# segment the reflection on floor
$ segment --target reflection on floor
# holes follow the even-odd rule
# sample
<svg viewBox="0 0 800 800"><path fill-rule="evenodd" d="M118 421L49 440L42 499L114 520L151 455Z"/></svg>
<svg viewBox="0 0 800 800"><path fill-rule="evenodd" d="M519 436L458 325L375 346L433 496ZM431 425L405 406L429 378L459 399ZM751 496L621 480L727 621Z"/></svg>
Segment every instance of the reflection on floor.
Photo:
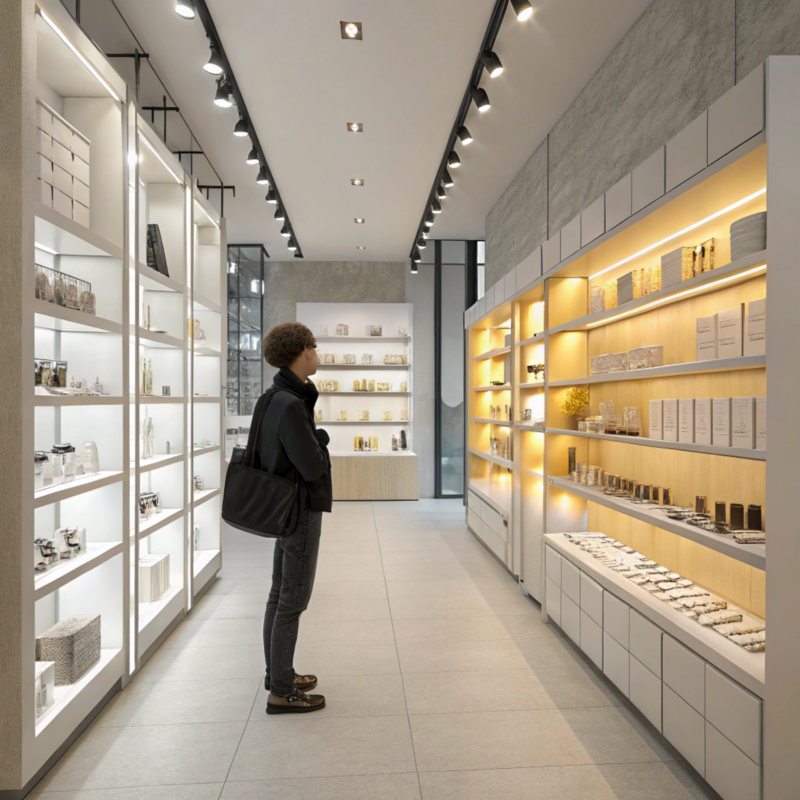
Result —
<svg viewBox="0 0 800 800"><path fill-rule="evenodd" d="M639 800L688 800L708 797L676 758L570 644L541 620L538 606L520 594L515 581L466 530L461 500L424 500L417 503L341 503L325 518L319 567L311 605L301 622L295 668L318 674L328 708L302 717L266 717L261 629L271 567L271 543L236 531L225 534L225 569L213 587L124 691L117 696L34 790L54 800L510 800Z"/></svg>

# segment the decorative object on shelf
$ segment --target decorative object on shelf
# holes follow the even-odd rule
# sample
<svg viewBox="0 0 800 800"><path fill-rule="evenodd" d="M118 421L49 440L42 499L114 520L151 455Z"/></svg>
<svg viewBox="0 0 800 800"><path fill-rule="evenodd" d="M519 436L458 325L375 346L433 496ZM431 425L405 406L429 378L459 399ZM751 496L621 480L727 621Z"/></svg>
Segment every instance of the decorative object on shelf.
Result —
<svg viewBox="0 0 800 800"><path fill-rule="evenodd" d="M146 259L147 266L165 276L169 278L169 274L165 252L159 226L158 224L147 224Z"/></svg>
<svg viewBox="0 0 800 800"><path fill-rule="evenodd" d="M378 450L378 436L372 436L366 437L356 436L354 439L354 451L359 452L372 452Z"/></svg>
<svg viewBox="0 0 800 800"><path fill-rule="evenodd" d="M512 460L511 449L511 439L508 435L504 437L490 437L490 455L507 460Z"/></svg>
<svg viewBox="0 0 800 800"><path fill-rule="evenodd" d="M150 416L146 416L143 423L141 437L142 442L141 459L146 460L153 458L155 456L154 447L154 430L153 421Z"/></svg>
<svg viewBox="0 0 800 800"><path fill-rule="evenodd" d="M748 301L744 324L743 356L766 354L766 298Z"/></svg>
<svg viewBox="0 0 800 800"><path fill-rule="evenodd" d="M392 415L392 411L388 410L385 410L381 412L381 421L392 421L393 417Z"/></svg>
<svg viewBox="0 0 800 800"><path fill-rule="evenodd" d="M35 385L39 386L55 388L66 388L68 383L67 378L68 362L45 359L35 359Z"/></svg>
<svg viewBox="0 0 800 800"><path fill-rule="evenodd" d="M315 421L322 421L323 417L322 416L322 410L320 409L316 409L315 414Z"/></svg>
<svg viewBox="0 0 800 800"><path fill-rule="evenodd" d="M99 462L99 457L97 445L93 442L85 442L82 448L80 458L80 464L85 475L96 474L100 471Z"/></svg>
<svg viewBox="0 0 800 800"><path fill-rule="evenodd" d="M579 417L585 416L589 405L589 390L581 387L573 387L567 390L564 402L561 409L564 414L568 416Z"/></svg>
<svg viewBox="0 0 800 800"><path fill-rule="evenodd" d="M349 326L344 324L336 324L336 336L349 336Z"/></svg>
<svg viewBox="0 0 800 800"><path fill-rule="evenodd" d="M366 327L366 335L370 337L382 337L382 326L378 325L371 325Z"/></svg>
<svg viewBox="0 0 800 800"><path fill-rule="evenodd" d="M502 381L496 380L492 380L489 385L497 387L503 386L506 384Z"/></svg>
<svg viewBox="0 0 800 800"><path fill-rule="evenodd" d="M64 561L71 560L76 557L81 553L86 552L86 532L85 528L71 527L63 527L56 530L54 534L54 540L57 542L59 551L59 560Z"/></svg>
<svg viewBox="0 0 800 800"><path fill-rule="evenodd" d="M731 261L735 261L766 249L767 243L767 212L761 212L741 218L732 223L730 227Z"/></svg>
<svg viewBox="0 0 800 800"><path fill-rule="evenodd" d="M408 390L408 381L401 381L400 384L400 391L405 392L409 391Z"/></svg>
<svg viewBox="0 0 800 800"><path fill-rule="evenodd" d="M377 383L377 392L389 392L393 391L393 384L388 382L383 383ZM371 386L370 391L375 391L375 381L370 381Z"/></svg>
<svg viewBox="0 0 800 800"><path fill-rule="evenodd" d="M400 411L400 420L403 421L409 421L408 410L404 409Z"/></svg>
<svg viewBox="0 0 800 800"><path fill-rule="evenodd" d="M322 365L334 365L338 363L340 358L338 354L330 353L318 353L318 363Z"/></svg>
<svg viewBox="0 0 800 800"><path fill-rule="evenodd" d="M190 317L187 322L188 326L188 333L194 347L206 347L208 342L200 321L196 318Z"/></svg>
<svg viewBox="0 0 800 800"><path fill-rule="evenodd" d="M398 439L397 435L392 434L392 438L391 440L392 450L393 452L397 452L399 449Z"/></svg>
<svg viewBox="0 0 800 800"><path fill-rule="evenodd" d="M408 356L404 354L405 355L384 355L384 365L408 365Z"/></svg>
<svg viewBox="0 0 800 800"><path fill-rule="evenodd" d="M74 616L59 622L36 638L36 661L54 661L55 679L55 686L70 685L76 683L100 661L101 639L101 618L99 614L87 614Z"/></svg>
<svg viewBox="0 0 800 800"><path fill-rule="evenodd" d="M159 492L141 492L138 500L140 519L147 519L154 514L158 514L162 512L161 500Z"/></svg>
<svg viewBox="0 0 800 800"><path fill-rule="evenodd" d="M204 479L202 476L198 475L194 475L193 478L194 491L197 492L205 490Z"/></svg>
<svg viewBox="0 0 800 800"><path fill-rule="evenodd" d="M193 524L193 550L197 551L199 548L200 526L197 524Z"/></svg>
<svg viewBox="0 0 800 800"><path fill-rule="evenodd" d="M34 491L38 491L46 487L46 480L48 484L52 483L52 470L47 453L40 451L34 452Z"/></svg>
<svg viewBox="0 0 800 800"><path fill-rule="evenodd" d="M162 386L162 391L161 393L163 397L167 397L171 396L171 387L169 386ZM195 393L195 396L205 396L198 393Z"/></svg>
<svg viewBox="0 0 800 800"><path fill-rule="evenodd" d="M605 309L609 310L617 307L617 285L615 281L606 283L604 287Z"/></svg>
<svg viewBox="0 0 800 800"><path fill-rule="evenodd" d="M544 364L533 364L527 366L527 373L534 375L534 381L539 381L541 375L541 380L544 381L544 374L545 368Z"/></svg>
<svg viewBox="0 0 800 800"><path fill-rule="evenodd" d="M171 455L171 442L166 440L165 445L165 454L167 455Z"/></svg>
<svg viewBox="0 0 800 800"><path fill-rule="evenodd" d="M357 358L355 354L343 354L341 363L347 365L355 365L357 362Z"/></svg>
<svg viewBox="0 0 800 800"><path fill-rule="evenodd" d="M576 471L576 447L568 447L568 475L572 476Z"/></svg>
<svg viewBox="0 0 800 800"><path fill-rule="evenodd" d="M59 552L56 540L41 537L34 540L34 572L39 573L45 571L50 566L58 561L59 557Z"/></svg>
<svg viewBox="0 0 800 800"><path fill-rule="evenodd" d="M629 436L639 436L641 432L641 421L637 407L625 407L623 410L623 429L621 432Z"/></svg>
<svg viewBox="0 0 800 800"><path fill-rule="evenodd" d="M347 421L347 411L345 410L340 410L338 414L338 421Z"/></svg>
<svg viewBox="0 0 800 800"><path fill-rule="evenodd" d="M407 338L409 334L409 330L407 326L403 326L401 325L398 329L398 336L401 338Z"/></svg>
<svg viewBox="0 0 800 800"><path fill-rule="evenodd" d="M663 346L660 345L656 346L648 346L636 348L628 351L628 355L627 362L629 370L642 369L663 366Z"/></svg>
<svg viewBox="0 0 800 800"><path fill-rule="evenodd" d="M52 456L54 463L58 463L62 476L62 482L69 482L75 479L76 475L83 475L83 469L78 460L75 449L71 444L67 443L61 444L54 444L52 450Z"/></svg>
<svg viewBox="0 0 800 800"><path fill-rule="evenodd" d="M374 362L372 354L363 354L361 360L362 365L372 365Z"/></svg>
<svg viewBox="0 0 800 800"><path fill-rule="evenodd" d="M695 255L693 247L680 247L661 257L661 284L664 289L694 277L694 267Z"/></svg>
<svg viewBox="0 0 800 800"><path fill-rule="evenodd" d="M152 603L158 601L168 590L170 586L170 559L169 554L151 554L142 554L139 559L139 603Z"/></svg>
<svg viewBox="0 0 800 800"><path fill-rule="evenodd" d="M615 412L615 405L613 401L604 401L599 404L600 415L603 421L603 433L608 434L617 434L620 424L620 417Z"/></svg>
<svg viewBox="0 0 800 800"><path fill-rule="evenodd" d="M369 421L369 411L367 410L363 410L359 412L359 421Z"/></svg>
<svg viewBox="0 0 800 800"><path fill-rule="evenodd" d="M36 718L39 719L53 707L55 699L54 687L55 685L55 679L54 662L46 661L35 661L35 688L36 694L35 698Z"/></svg>
<svg viewBox="0 0 800 800"><path fill-rule="evenodd" d="M152 363L152 359L143 358L140 379L140 395L144 397L153 396L153 384Z"/></svg>
<svg viewBox="0 0 800 800"><path fill-rule="evenodd" d="M323 337L328 337L329 333L328 334L329 329L327 324L321 324L320 327L320 336Z"/></svg>
<svg viewBox="0 0 800 800"><path fill-rule="evenodd" d="M339 392L339 381L333 380L322 380L317 382L317 387L320 392Z"/></svg>
<svg viewBox="0 0 800 800"><path fill-rule="evenodd" d="M590 374L603 374L624 371L628 370L628 352L614 353L601 355L592 357L590 363Z"/></svg>
<svg viewBox="0 0 800 800"><path fill-rule="evenodd" d="M617 304L621 306L633 301L634 297L634 289L633 272L631 272L621 276L617 279Z"/></svg>
<svg viewBox="0 0 800 800"><path fill-rule="evenodd" d="M405 430L401 430L399 433L399 447L402 452L408 450L408 446L407 435Z"/></svg>
<svg viewBox="0 0 800 800"><path fill-rule="evenodd" d="M532 421L532 409L523 409L521 413L521 421Z"/></svg>

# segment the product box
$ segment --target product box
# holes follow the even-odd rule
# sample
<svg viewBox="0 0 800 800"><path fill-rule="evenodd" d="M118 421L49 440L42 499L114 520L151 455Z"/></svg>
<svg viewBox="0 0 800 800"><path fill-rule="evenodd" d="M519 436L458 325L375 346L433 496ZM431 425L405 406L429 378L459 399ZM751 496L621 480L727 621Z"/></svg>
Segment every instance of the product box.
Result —
<svg viewBox="0 0 800 800"><path fill-rule="evenodd" d="M78 202L87 207L90 207L90 191L89 187L76 179L73 182L73 199Z"/></svg>
<svg viewBox="0 0 800 800"><path fill-rule="evenodd" d="M88 186L91 185L90 178L90 169L89 164L78 157L74 157L72 163L71 169L73 176Z"/></svg>
<svg viewBox="0 0 800 800"><path fill-rule="evenodd" d="M742 357L743 349L743 307L740 303L737 307L718 312L717 317L717 358Z"/></svg>
<svg viewBox="0 0 800 800"><path fill-rule="evenodd" d="M713 437L712 414L712 399L695 399L694 404L694 444L711 445Z"/></svg>
<svg viewBox="0 0 800 800"><path fill-rule="evenodd" d="M756 418L756 449L763 450L767 449L767 397L755 398Z"/></svg>
<svg viewBox="0 0 800 800"><path fill-rule="evenodd" d="M756 419L755 398L743 397L739 398L732 398L731 405L731 443L733 447L748 449L755 449L755 443L756 437L755 433Z"/></svg>
<svg viewBox="0 0 800 800"><path fill-rule="evenodd" d="M53 162L57 165L71 174L72 174L73 161L71 152L68 149L54 139L52 152L53 156Z"/></svg>
<svg viewBox="0 0 800 800"><path fill-rule="evenodd" d="M679 421L679 432L678 441L682 443L694 443L695 439L695 399L681 399L678 401Z"/></svg>
<svg viewBox="0 0 800 800"><path fill-rule="evenodd" d="M745 319L745 329L743 351L744 356L766 354L766 298L755 300L747 303L747 313Z"/></svg>
<svg viewBox="0 0 800 800"><path fill-rule="evenodd" d="M75 683L82 677L100 660L101 650L101 619L99 613L74 616L59 622L36 638L36 661L51 661L55 663L55 686L61 686Z"/></svg>
<svg viewBox="0 0 800 800"><path fill-rule="evenodd" d="M713 398L712 403L712 444L715 446L731 447L731 398Z"/></svg>
<svg viewBox="0 0 800 800"><path fill-rule="evenodd" d="M697 361L705 361L717 359L717 314L710 316L697 318Z"/></svg>
<svg viewBox="0 0 800 800"><path fill-rule="evenodd" d="M649 438L656 440L663 440L664 436L663 425L663 400L649 400Z"/></svg>
<svg viewBox="0 0 800 800"><path fill-rule="evenodd" d="M665 399L663 402L663 441L678 442L678 403L677 399Z"/></svg>
<svg viewBox="0 0 800 800"><path fill-rule="evenodd" d="M604 374L608 372L608 363L606 355L597 356L591 357L590 364L590 375L600 374Z"/></svg>

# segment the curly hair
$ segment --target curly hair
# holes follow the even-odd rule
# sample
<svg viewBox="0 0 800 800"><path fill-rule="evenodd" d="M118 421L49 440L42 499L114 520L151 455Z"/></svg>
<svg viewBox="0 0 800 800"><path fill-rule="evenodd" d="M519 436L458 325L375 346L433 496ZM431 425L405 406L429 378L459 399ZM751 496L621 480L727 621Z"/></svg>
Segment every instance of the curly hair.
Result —
<svg viewBox="0 0 800 800"><path fill-rule="evenodd" d="M316 347L316 340L311 330L306 326L300 323L292 322L277 325L268 332L263 341L263 354L266 361L272 366L278 368L288 367L309 347Z"/></svg>

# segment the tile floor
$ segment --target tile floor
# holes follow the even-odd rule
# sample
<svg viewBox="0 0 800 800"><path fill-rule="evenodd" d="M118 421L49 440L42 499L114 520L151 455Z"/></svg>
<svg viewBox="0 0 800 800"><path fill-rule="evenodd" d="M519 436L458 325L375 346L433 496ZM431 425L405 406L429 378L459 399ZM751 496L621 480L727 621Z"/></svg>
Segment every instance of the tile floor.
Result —
<svg viewBox="0 0 800 800"><path fill-rule="evenodd" d="M328 705L324 711L300 717L266 717L260 636L271 566L271 543L235 531L226 535L225 568L211 589L124 691L118 694L34 790L40 797L62 800L530 800L681 800L710 798L666 747L557 630L542 623L538 606L520 594L515 581L467 531L461 501L425 500L415 503L337 503L333 513L325 517L318 574L312 602L301 622L296 669L317 674Z"/></svg>

